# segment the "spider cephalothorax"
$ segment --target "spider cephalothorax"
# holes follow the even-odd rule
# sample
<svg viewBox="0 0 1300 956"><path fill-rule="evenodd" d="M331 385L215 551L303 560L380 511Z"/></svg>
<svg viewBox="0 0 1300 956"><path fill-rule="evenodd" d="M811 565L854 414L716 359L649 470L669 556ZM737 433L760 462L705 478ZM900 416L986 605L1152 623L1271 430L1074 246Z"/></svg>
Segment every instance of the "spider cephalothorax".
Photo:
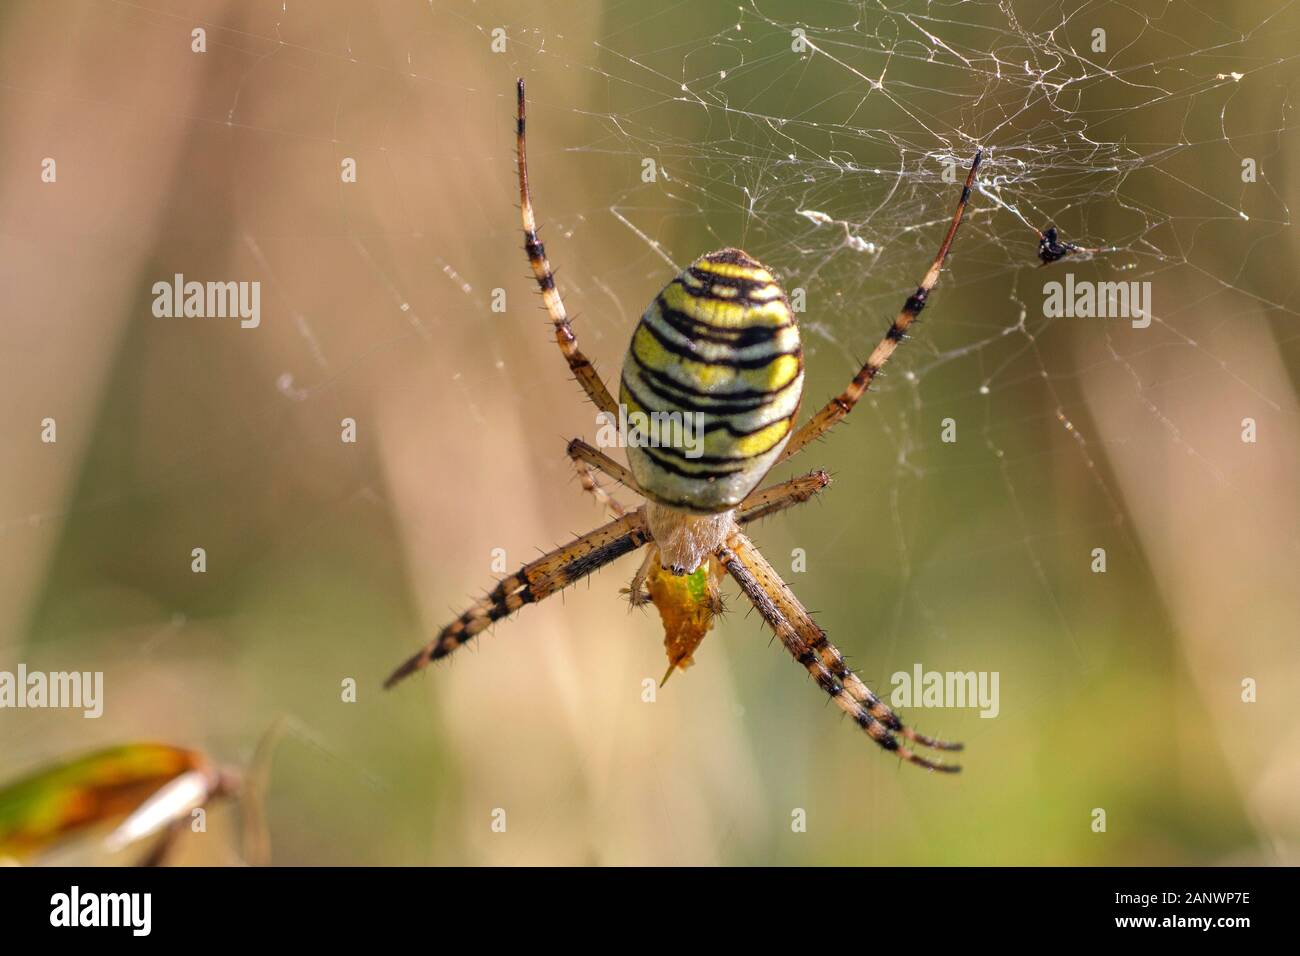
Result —
<svg viewBox="0 0 1300 956"><path fill-rule="evenodd" d="M624 555L646 547L646 555L628 590L633 604L654 603L663 619L669 670L687 666L720 609L720 584L729 574L791 654L830 698L881 746L927 769L953 771L959 768L921 756L898 739L945 751L961 748L912 731L861 680L742 529L753 520L806 501L830 482L821 470L763 489L756 487L769 472L850 413L905 336L936 283L970 197L981 154L976 153L953 218L931 266L848 387L795 430L803 381L803 363L798 330L789 303L771 271L738 249L723 249L698 259L664 288L644 313L632 337L616 401L578 345L537 232L527 175L524 82L517 86L517 136L521 208L526 251L561 350L573 374L606 422L636 419L654 441L628 441L629 469L580 439L567 446L583 484L614 516L608 523L508 575L390 676L386 687L454 651L494 622L553 594ZM646 499L644 505L629 511L596 483L593 468ZM672 422L668 442L656 428Z"/></svg>

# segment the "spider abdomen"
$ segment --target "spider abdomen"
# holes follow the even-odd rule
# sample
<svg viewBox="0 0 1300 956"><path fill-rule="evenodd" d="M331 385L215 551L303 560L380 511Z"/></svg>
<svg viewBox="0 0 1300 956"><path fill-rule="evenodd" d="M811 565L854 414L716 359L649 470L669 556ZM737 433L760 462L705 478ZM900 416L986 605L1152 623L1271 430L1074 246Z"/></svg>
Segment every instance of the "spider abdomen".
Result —
<svg viewBox="0 0 1300 956"><path fill-rule="evenodd" d="M700 258L665 287L647 308L635 330L623 368L619 398L631 425L650 422L648 440L628 442L630 468L644 493L658 503L693 513L717 513L737 507L776 461L789 438L801 398L803 366L798 329L785 294L769 270L738 249L723 249Z"/></svg>

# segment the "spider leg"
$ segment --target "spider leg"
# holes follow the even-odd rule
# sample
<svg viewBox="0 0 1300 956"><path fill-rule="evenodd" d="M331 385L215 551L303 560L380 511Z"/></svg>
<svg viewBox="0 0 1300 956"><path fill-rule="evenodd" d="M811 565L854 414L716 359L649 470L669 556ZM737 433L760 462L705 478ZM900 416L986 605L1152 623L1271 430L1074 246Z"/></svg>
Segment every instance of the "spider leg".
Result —
<svg viewBox="0 0 1300 956"><path fill-rule="evenodd" d="M434 639L395 670L384 683L385 688L390 688L405 677L450 654L493 623L512 614L525 605L539 602L648 542L650 535L640 511L620 517L529 563L501 581L484 597L439 632Z"/></svg>
<svg viewBox="0 0 1300 956"><path fill-rule="evenodd" d="M969 201L974 180L982 158L982 151L977 151L974 158L953 217L939 251L917 289L908 299L849 386L814 415L789 440L779 460L783 461L796 453L809 442L819 437L846 416L869 388L876 375L894 353L912 323L922 310L930 293L937 281Z"/></svg>
<svg viewBox="0 0 1300 956"><path fill-rule="evenodd" d="M521 77L517 82L517 125L516 129L521 213L526 252L546 308L554 327L556 340L572 372L588 396L601 411L617 417L617 405L592 363L578 347L577 340L555 282L554 276L542 243L538 237L536 220L531 199L528 176L525 125L525 82Z"/></svg>
<svg viewBox="0 0 1300 956"><path fill-rule="evenodd" d="M742 504L736 515L736 521L742 525L768 516L795 505L809 500L827 486L832 478L822 469L813 472L750 494Z"/></svg>
<svg viewBox="0 0 1300 956"><path fill-rule="evenodd" d="M591 494L601 506L607 510L613 517L622 517L627 514L627 509L618 500L614 498L597 483L591 467L583 459L571 456L571 458L583 489Z"/></svg>
<svg viewBox="0 0 1300 956"><path fill-rule="evenodd" d="M594 485L594 477L590 474L593 467L636 493L640 494L641 490L630 470L584 441L576 438L569 442L566 452L577 468L584 488L592 492L602 504L606 504L608 497L603 490L588 488L588 480Z"/></svg>
<svg viewBox="0 0 1300 956"><path fill-rule="evenodd" d="M805 667L820 687L881 747L927 769L945 772L957 772L960 767L931 760L900 744L895 734L921 745L943 750L960 750L962 745L942 742L919 734L904 726L897 716L847 667L842 656L772 567L743 532L735 531L716 555L794 658Z"/></svg>
<svg viewBox="0 0 1300 956"><path fill-rule="evenodd" d="M628 587L620 590L620 593L627 594L631 608L641 607L651 602L652 598L646 588L646 582L655 562L659 560L658 546L652 543L647 550L643 560Z"/></svg>

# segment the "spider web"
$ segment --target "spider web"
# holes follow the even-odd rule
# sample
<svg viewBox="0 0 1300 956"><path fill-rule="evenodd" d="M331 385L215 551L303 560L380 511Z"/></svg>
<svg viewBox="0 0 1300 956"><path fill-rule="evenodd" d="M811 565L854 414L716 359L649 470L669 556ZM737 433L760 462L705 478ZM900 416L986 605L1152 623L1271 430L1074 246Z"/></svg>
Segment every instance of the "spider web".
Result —
<svg viewBox="0 0 1300 956"><path fill-rule="evenodd" d="M591 113L605 133L574 149L606 156L628 169L653 158L661 179L627 187L607 211L674 270L693 257L699 221L717 245L740 244L776 269L811 302L801 324L815 362L839 353L843 370L855 368L932 257L973 152L985 151L974 198L920 341L912 341L877 384L893 472L889 493L899 558L906 561L912 516L904 507L909 485L933 479L938 438L934 417L959 408L976 411L986 468L996 469L1034 577L1050 592L1042 539L1098 521L1124 525L1123 506L1095 451L1108 437L1076 419L1087 411L1079 380L1094 376L1131 389L1166 441L1228 488L1235 482L1162 402L1169 381L1212 368L1217 388L1271 411L1294 415L1288 380L1264 385L1222 345L1228 323L1267 316L1291 352L1296 286L1291 275L1266 277L1292 222L1286 199L1273 177L1244 182L1242 160L1281 175L1287 144L1294 146L1295 12L1291 4L1238 7L1229 22L1208 4L928 3L751 4L691 11L692 32L668 46L639 47L633 37L646 21L596 42L605 59L593 70L605 81L606 109ZM1195 289L1155 306L1147 331L1097 324L1079 334L1077 321L1043 315L1041 286L1068 271L1098 280L1151 281L1158 291ZM1086 475L1095 498L1074 516L1034 514L1018 473L1037 479L1043 452L1065 459L1054 465ZM1085 251L1045 272L1037 270L1036 246L1050 224ZM1020 430L1031 417L1045 425L1030 447L1003 447L1003 434ZM1066 655L1085 666L1086 654L1071 640ZM1039 392L1024 402L1028 382Z"/></svg>
<svg viewBox="0 0 1300 956"><path fill-rule="evenodd" d="M740 245L805 297L806 416L847 382L932 260L976 148L984 155L971 205L925 317L850 420L780 474L824 464L837 478L823 505L765 523L754 536L783 571L797 548L809 562L790 582L877 689L911 665L1004 673L1004 721L925 714L1002 762L1017 734L1046 750L1052 733L1028 729L1092 686L1127 694L1117 673L1148 652L1169 687L1147 713L1156 731L1178 734L1192 698L1273 666L1290 611L1276 578L1295 557L1294 470L1297 283L1292 228L1300 19L1295 3L951 2L532 5L525 14L497 4L102 3L79 4L78 69L45 71L19 49L57 49L57 18L24 6L11 17L0 90L23 149L101 162L105 175L67 178L58 208L42 206L30 184L7 185L15 278L40 259L72 272L91 262L94 294L60 296L57 279L24 283L23 314L53 315L90 359L50 361L41 380L9 367L22 400L7 442L28 449L31 423L54 410L63 430L60 464L21 458L0 505L0 539L17 573L5 592L14 658L104 670L149 702L92 735L113 740L174 718L202 680L211 703L180 722L192 737L239 756L272 714L292 710L343 763L344 793L418 819L418 798L455 773L529 748L443 743L476 738L472 708L490 669L496 694L533 699L536 670L564 689L552 723L615 705L590 689L615 672L619 704L657 656L648 639L590 668L530 647L574 631L624 629L622 611L596 612L587 596L538 623L558 635L491 639L477 664L447 674L441 731L423 730L428 696L407 695L401 735L385 738L386 710L359 721L316 702L345 673L370 687L484 577L489 546L517 555L595 523L589 502L553 503L571 478L559 442L595 422L569 385L530 311L513 203L512 79L528 79L535 202L582 344L611 382L638 313L672 274L708 248ZM669 807L695 782L736 817L684 816L666 850L643 834L602 859L752 859L764 809L811 802L845 812L833 785L811 797L790 780L837 779L863 742L832 724L823 751L801 752L825 713L793 728L783 716L812 693L766 657L746 658L754 622L726 624L735 683L721 650L674 686L686 726L719 726L698 766L648 775L647 789ZM665 759L658 737L623 717L548 791L514 793L514 805L539 807L521 852L458 835L445 858L554 859L627 822L606 811L584 826L564 810L576 794L599 806L621 747ZM265 326L256 332L150 324L141 288L172 273L261 280ZM1081 281L1151 282L1151 323L1046 316L1044 286L1069 272ZM47 712L0 736L24 756L62 752L86 732ZM1272 835L1287 834L1266 781L1286 775L1248 755L1220 759L1263 795L1244 814ZM1204 603L1210 588L1264 611L1235 658L1207 650L1237 613ZM365 846L364 826L322 809L354 859L428 859L395 836ZM1187 565L1178 526L1197 517L1235 572ZM229 558L201 587L173 557L211 537ZM920 820L940 809L906 782L869 789L873 809L890 812L904 787ZM1035 253L1048 225L1082 250L1041 269ZM286 857L328 862L307 831L282 822ZM444 837L480 809L468 795L439 803ZM339 452L336 424L351 414L375 443ZM419 746L449 753L416 787L407 761ZM1265 750L1295 728L1272 710L1255 725ZM910 862L926 857L864 824L861 837ZM1098 547L1121 582L1104 591L1089 566ZM353 188L337 183L340 158L357 157L363 174ZM1263 435L1255 461L1237 437L1248 417ZM188 50L196 24L209 31L206 60ZM607 604L621 570L592 587ZM338 779L312 764L296 780ZM475 518L468 490L493 502ZM849 853L820 843L815 859Z"/></svg>
<svg viewBox="0 0 1300 956"><path fill-rule="evenodd" d="M876 449L855 457L817 448L802 457L828 458L853 473L886 472L867 485L888 507L862 510L817 547L834 564L861 563L860 535L888 560L865 559L876 595L880 576L902 580L883 622L889 655L909 661L909 645L955 653L971 623L946 607L953 563L989 562L990 573L964 572L1022 605L1042 604L1027 630L1056 657L1029 680L1043 698L1060 690L1056 669L1073 685L1110 653L1085 646L1096 626L1081 605L1077 557L1095 546L1119 547L1147 597L1162 587L1130 525L1129 503L1110 450L1138 471L1172 451L1227 496L1246 494L1251 472L1194 418L1209 404L1231 429L1243 416L1274 415L1293 424L1296 282L1286 262L1292 218L1283 181L1295 143L1296 11L1292 4L1253 4L1225 14L1209 4L834 3L810 5L758 2L651 14L595 41L602 58L594 67L543 32L539 51L599 76L604 106L589 112L602 131L573 149L629 171L652 159L658 177L620 190L606 210L655 258L676 270L707 244L744 246L808 296L801 322L812 364L840 371L811 379L809 403L824 401L861 361L932 257L975 149L984 150L975 195L925 323L877 382L870 438ZM1093 281L1151 282L1155 302L1149 327L1045 315L1044 285L1068 272ZM1255 353L1237 349L1242 327L1272 334L1292 373L1259 375ZM1034 252L1048 225L1087 250L1041 271ZM942 418L976 431L976 451L953 458L939 436ZM691 27L662 45L653 22L689 16ZM1122 395L1127 410L1100 421L1097 394ZM1289 555L1297 542L1294 522L1274 547ZM985 528L954 546L952 526ZM1193 380L1210 395L1189 404L1185 386ZM810 532L790 533L791 544L807 544ZM997 659L990 646L969 656ZM962 508L985 512L973 523Z"/></svg>

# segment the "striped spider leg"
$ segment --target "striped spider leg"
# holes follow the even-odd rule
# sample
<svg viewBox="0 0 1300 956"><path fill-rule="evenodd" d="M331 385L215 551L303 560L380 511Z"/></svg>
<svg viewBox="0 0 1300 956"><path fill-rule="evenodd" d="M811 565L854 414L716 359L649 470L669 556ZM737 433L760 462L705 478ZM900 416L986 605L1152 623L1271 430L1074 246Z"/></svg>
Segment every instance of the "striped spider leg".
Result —
<svg viewBox="0 0 1300 956"><path fill-rule="evenodd" d="M526 145L525 83L522 77L517 80L517 112L516 133L520 205L525 244L524 248L554 329L556 341L576 379L599 410L617 418L617 404L592 363L578 347L577 340L555 282L554 274L539 237L529 186Z"/></svg>
<svg viewBox="0 0 1300 956"><path fill-rule="evenodd" d="M439 632L437 636L397 668L384 683L388 689L411 674L452 653L495 622L509 616L524 606L542 601L617 559L640 548L650 540L643 515L639 509L603 525L571 542L536 559L502 580L487 594Z"/></svg>
<svg viewBox="0 0 1300 956"><path fill-rule="evenodd" d="M717 557L795 660L806 668L819 687L881 747L925 769L952 773L960 770L960 766L931 760L899 743L896 734L922 746L949 751L962 750L962 744L945 742L920 734L905 726L889 707L881 701L847 665L841 654L811 617L795 595L745 534L737 529L717 553Z"/></svg>
<svg viewBox="0 0 1300 956"><path fill-rule="evenodd" d="M910 296L860 370L847 388L824 406L795 433L785 447L781 460L787 460L810 442L818 438L847 415L870 387L876 376L892 356L913 322L923 309L939 277L969 201L976 174L982 160L982 151L977 149L953 217L937 255L914 293Z"/></svg>
<svg viewBox="0 0 1300 956"><path fill-rule="evenodd" d="M782 483L751 493L744 501L736 516L737 523L743 525L769 516L792 506L809 500L831 483L831 477L823 470L817 470Z"/></svg>

